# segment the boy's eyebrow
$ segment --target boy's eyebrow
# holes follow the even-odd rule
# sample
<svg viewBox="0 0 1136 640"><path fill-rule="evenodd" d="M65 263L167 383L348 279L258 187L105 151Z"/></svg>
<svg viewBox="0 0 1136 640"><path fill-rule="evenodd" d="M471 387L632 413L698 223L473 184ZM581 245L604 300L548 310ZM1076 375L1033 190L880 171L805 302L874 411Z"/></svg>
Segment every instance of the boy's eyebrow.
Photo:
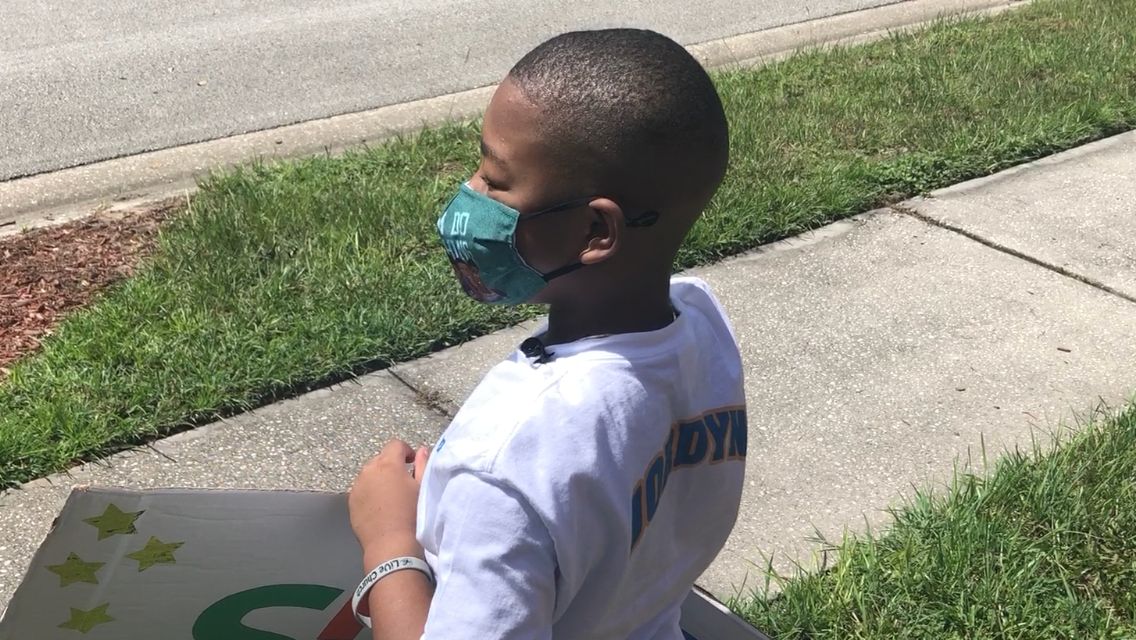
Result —
<svg viewBox="0 0 1136 640"><path fill-rule="evenodd" d="M480 142L480 149L482 156L490 159L496 163L502 166L506 164L505 160L490 147L486 143L483 138Z"/></svg>

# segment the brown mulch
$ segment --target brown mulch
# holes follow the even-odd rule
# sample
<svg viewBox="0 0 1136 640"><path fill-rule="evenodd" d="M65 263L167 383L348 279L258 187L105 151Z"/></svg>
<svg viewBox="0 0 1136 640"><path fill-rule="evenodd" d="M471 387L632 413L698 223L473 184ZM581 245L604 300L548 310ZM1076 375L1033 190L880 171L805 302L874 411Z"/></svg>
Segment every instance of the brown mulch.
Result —
<svg viewBox="0 0 1136 640"><path fill-rule="evenodd" d="M103 213L68 223L0 237L0 381L9 373L4 366L38 349L42 338L49 334L67 312L86 304L102 289L131 275L139 262L153 251L160 223L168 218L176 207L171 203L163 203L146 209L110 214Z"/></svg>

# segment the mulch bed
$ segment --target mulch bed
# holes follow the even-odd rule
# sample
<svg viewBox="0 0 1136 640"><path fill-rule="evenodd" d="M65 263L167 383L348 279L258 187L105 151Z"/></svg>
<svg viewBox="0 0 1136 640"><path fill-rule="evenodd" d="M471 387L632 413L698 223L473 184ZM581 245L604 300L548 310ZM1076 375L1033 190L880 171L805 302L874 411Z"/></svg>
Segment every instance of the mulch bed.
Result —
<svg viewBox="0 0 1136 640"><path fill-rule="evenodd" d="M112 214L101 214L57 226L36 229L0 238L0 381L7 375L6 365L38 349L42 338L50 334L66 313L90 302L100 290L131 275L140 261L153 251L160 223L172 215L175 205L167 203L146 209Z"/></svg>

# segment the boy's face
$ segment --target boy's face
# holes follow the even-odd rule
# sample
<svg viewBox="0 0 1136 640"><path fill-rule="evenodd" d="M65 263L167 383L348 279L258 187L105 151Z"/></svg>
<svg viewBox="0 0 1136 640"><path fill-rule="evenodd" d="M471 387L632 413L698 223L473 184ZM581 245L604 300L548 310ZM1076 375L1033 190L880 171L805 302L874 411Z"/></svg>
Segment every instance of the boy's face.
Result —
<svg viewBox="0 0 1136 640"><path fill-rule="evenodd" d="M480 166L469 182L472 188L524 214L590 195L586 185L553 159L558 156L540 136L539 111L507 77L496 91L483 119ZM516 232L517 248L527 263L542 274L577 262L587 243L594 215L588 206L519 221ZM563 284L561 279L555 279L530 302L543 303Z"/></svg>

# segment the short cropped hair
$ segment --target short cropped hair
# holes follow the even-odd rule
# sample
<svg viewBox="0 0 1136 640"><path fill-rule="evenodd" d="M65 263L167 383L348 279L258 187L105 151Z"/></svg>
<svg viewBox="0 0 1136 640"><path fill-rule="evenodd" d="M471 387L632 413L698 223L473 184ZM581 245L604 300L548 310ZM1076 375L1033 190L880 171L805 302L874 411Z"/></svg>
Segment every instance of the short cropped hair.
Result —
<svg viewBox="0 0 1136 640"><path fill-rule="evenodd" d="M515 64L508 77L541 112L542 136L562 150L580 157L588 170L605 174L596 178L623 179L638 172L641 182L653 173L663 180L672 180L677 173L685 177L686 187L709 198L723 177L728 159L728 126L720 98L705 69L681 45L654 31L621 28L563 33L539 45Z"/></svg>

